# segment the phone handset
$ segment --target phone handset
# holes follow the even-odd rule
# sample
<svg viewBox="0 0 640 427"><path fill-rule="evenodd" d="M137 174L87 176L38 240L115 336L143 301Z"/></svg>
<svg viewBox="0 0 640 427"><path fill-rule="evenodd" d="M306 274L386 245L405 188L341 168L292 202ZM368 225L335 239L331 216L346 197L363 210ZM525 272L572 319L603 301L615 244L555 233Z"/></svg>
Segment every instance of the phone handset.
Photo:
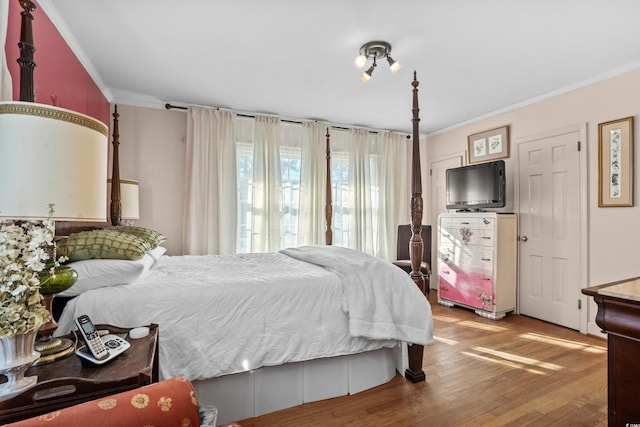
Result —
<svg viewBox="0 0 640 427"><path fill-rule="evenodd" d="M98 361L106 359L109 355L109 351L105 346L99 334L91 320L87 315L82 315L75 319L76 324L83 337L86 344L92 356Z"/></svg>

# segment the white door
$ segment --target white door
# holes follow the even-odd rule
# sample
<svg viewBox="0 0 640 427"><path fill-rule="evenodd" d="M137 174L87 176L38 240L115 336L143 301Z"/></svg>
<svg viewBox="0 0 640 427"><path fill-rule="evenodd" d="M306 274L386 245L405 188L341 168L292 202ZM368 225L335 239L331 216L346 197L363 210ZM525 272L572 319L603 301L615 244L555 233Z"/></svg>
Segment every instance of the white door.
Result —
<svg viewBox="0 0 640 427"><path fill-rule="evenodd" d="M432 229L432 240L431 244L432 250L432 257L438 254L436 244L438 214L449 212L446 208L446 176L445 171L448 169L458 167L463 165L464 153L459 153L450 157L433 160L430 165L431 185L431 210L430 214ZM437 264L436 260L432 259L431 289L437 289L437 277L435 269Z"/></svg>
<svg viewBox="0 0 640 427"><path fill-rule="evenodd" d="M581 250L583 242L582 237L584 192L581 180L581 152L579 148L580 141L584 144L584 125L517 140L519 237L519 306L522 314L574 329L581 329L580 302L581 298L582 262Z"/></svg>

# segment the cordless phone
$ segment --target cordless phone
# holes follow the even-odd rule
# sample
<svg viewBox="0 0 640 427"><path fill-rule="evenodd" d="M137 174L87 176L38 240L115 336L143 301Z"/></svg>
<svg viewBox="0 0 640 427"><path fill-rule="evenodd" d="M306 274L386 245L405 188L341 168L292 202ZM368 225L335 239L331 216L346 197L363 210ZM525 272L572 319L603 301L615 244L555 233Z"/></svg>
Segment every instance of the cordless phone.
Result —
<svg viewBox="0 0 640 427"><path fill-rule="evenodd" d="M94 359L98 361L106 359L109 355L109 351L105 346L99 334L91 320L87 315L82 315L75 319L75 322L84 339L85 343Z"/></svg>

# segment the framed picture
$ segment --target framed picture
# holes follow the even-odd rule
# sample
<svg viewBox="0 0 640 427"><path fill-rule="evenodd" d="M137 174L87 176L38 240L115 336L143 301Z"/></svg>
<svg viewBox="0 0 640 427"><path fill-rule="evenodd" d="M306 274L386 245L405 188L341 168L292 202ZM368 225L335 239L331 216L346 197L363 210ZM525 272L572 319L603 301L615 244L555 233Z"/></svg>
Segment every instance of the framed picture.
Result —
<svg viewBox="0 0 640 427"><path fill-rule="evenodd" d="M621 119L598 124L599 144L599 162L598 166L599 174L599 207L626 207L633 206L633 116Z"/></svg>
<svg viewBox="0 0 640 427"><path fill-rule="evenodd" d="M468 136L468 164L476 163L509 157L509 126L503 126L498 128Z"/></svg>

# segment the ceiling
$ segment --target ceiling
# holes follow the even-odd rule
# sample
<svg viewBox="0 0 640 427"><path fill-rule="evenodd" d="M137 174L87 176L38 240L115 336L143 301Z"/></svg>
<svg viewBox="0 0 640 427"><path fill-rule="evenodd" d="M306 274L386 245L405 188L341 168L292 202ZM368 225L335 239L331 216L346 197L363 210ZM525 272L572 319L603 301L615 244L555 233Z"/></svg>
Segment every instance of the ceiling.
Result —
<svg viewBox="0 0 640 427"><path fill-rule="evenodd" d="M411 132L412 80L415 69L419 83L420 134L429 135L498 112L589 84L640 67L640 0L392 0L346 1L256 0L39 0L40 4L111 102L163 108L164 104L218 106L246 113L272 113L286 118L319 119L337 124ZM382 60L367 84L358 78L363 71L353 65L362 43L379 39L392 44L392 56L403 68L393 75Z"/></svg>

